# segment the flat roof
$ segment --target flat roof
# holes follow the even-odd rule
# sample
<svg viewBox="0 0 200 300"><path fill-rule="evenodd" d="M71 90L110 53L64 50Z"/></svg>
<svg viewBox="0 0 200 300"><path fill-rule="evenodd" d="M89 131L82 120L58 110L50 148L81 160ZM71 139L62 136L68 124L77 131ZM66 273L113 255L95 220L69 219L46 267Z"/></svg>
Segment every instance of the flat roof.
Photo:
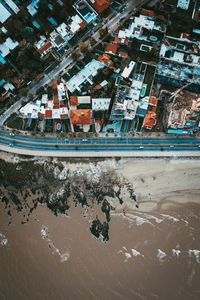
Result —
<svg viewBox="0 0 200 300"><path fill-rule="evenodd" d="M17 14L20 10L15 3L11 0L4 0L4 3L5 1L7 5Z"/></svg>
<svg viewBox="0 0 200 300"><path fill-rule="evenodd" d="M7 56L10 52L10 50L12 50L16 48L19 44L17 41L13 41L9 36L4 43L0 44L0 54L3 58Z"/></svg>
<svg viewBox="0 0 200 300"><path fill-rule="evenodd" d="M0 22L3 23L10 17L12 13L11 12L7 6L0 0Z"/></svg>
<svg viewBox="0 0 200 300"><path fill-rule="evenodd" d="M80 72L75 75L67 82L66 81L66 85L70 92L73 92L78 89L79 91L80 89L81 84L82 84L89 79L90 76L94 77L99 69L104 68L105 65L94 59L92 59L92 61L87 64Z"/></svg>

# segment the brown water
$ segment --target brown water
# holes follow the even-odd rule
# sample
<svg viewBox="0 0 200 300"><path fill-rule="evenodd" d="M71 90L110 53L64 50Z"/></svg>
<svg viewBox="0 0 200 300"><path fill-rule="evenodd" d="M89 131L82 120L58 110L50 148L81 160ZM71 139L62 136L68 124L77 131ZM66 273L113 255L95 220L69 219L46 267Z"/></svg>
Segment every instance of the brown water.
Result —
<svg viewBox="0 0 200 300"><path fill-rule="evenodd" d="M68 216L60 215L56 217L46 206L39 206L31 216L29 222L23 225L20 223L22 219L22 213L12 212L12 224L8 227L8 216L1 203L0 230L1 234L0 241L7 239L7 245L0 245L0 299L17 300L25 299L36 300L71 299L75 300L94 299L110 300L121 299L148 299L186 300L200 299L200 256L199 252L193 252L189 250L200 250L200 204L185 204L173 208L173 210L145 213L135 211L117 212L112 212L109 232L110 240L106 244L94 238L91 234L89 228L89 217L84 217L84 209L79 206L71 208ZM95 206L92 214L98 213L101 219L99 207Z"/></svg>

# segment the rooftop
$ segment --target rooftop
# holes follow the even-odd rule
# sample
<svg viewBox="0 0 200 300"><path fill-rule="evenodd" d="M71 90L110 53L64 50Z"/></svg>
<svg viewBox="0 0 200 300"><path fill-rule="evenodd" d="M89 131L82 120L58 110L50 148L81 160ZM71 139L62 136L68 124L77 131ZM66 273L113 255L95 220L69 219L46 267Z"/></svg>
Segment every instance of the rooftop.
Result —
<svg viewBox="0 0 200 300"><path fill-rule="evenodd" d="M10 17L12 13L10 9L0 0L0 23L2 23L2 24Z"/></svg>
<svg viewBox="0 0 200 300"><path fill-rule="evenodd" d="M70 115L72 124L75 125L87 124L91 124L91 110L89 109L78 109L76 110L70 110Z"/></svg>
<svg viewBox="0 0 200 300"><path fill-rule="evenodd" d="M113 1L114 0L89 0L89 2L95 9L98 13L102 13Z"/></svg>

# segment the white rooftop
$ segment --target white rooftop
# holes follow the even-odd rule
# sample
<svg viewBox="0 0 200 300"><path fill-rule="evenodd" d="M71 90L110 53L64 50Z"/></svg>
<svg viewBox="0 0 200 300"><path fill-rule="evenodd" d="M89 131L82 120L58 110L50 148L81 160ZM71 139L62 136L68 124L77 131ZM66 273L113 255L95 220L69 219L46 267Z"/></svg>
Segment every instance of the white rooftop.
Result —
<svg viewBox="0 0 200 300"><path fill-rule="evenodd" d="M125 68L122 73L121 76L125 78L128 78L130 75L135 65L135 63L136 62L132 61L130 62L128 67L125 67Z"/></svg>
<svg viewBox="0 0 200 300"><path fill-rule="evenodd" d="M65 97L65 90L64 85L62 82L58 85L57 86L58 97L59 101L64 100L63 97Z"/></svg>
<svg viewBox="0 0 200 300"><path fill-rule="evenodd" d="M34 16L37 12L37 2L38 4L39 0L32 0L32 1L27 7L27 9L31 16Z"/></svg>
<svg viewBox="0 0 200 300"><path fill-rule="evenodd" d="M83 20L78 16L80 15L76 15L71 17L72 21L69 25L72 32L73 33L74 33L80 29L80 22L81 24Z"/></svg>
<svg viewBox="0 0 200 300"><path fill-rule="evenodd" d="M78 104L90 104L91 101L90 96L78 96Z"/></svg>
<svg viewBox="0 0 200 300"><path fill-rule="evenodd" d="M143 15L138 16L140 17L135 17L134 22L134 23L136 26L140 26L150 30L152 30L154 26L154 21L150 20L145 16Z"/></svg>
<svg viewBox="0 0 200 300"><path fill-rule="evenodd" d="M12 39L8 37L4 43L0 44L0 54L2 57L6 57L10 52L10 50L12 50L17 47L19 43L17 41L13 41Z"/></svg>
<svg viewBox="0 0 200 300"><path fill-rule="evenodd" d="M20 10L15 3L11 0L4 0L4 3L5 1L7 5L17 14L19 11Z"/></svg>
<svg viewBox="0 0 200 300"><path fill-rule="evenodd" d="M67 26L64 22L56 28L56 30L62 37L66 39L70 39L70 33L68 29L67 30Z"/></svg>
<svg viewBox="0 0 200 300"><path fill-rule="evenodd" d="M184 53L176 51L175 50L173 57L170 57L170 59L178 62L184 62L184 58L183 60L184 56Z"/></svg>
<svg viewBox="0 0 200 300"><path fill-rule="evenodd" d="M93 98L92 101L92 110L97 111L105 111L109 109L109 105L110 105L111 98Z"/></svg>
<svg viewBox="0 0 200 300"><path fill-rule="evenodd" d="M105 65L94 59L92 59L92 61L87 64L82 70L71 78L66 84L67 87L71 93L75 91L75 90L79 90L80 92L80 86L86 81L90 81L89 77L92 76L93 78L96 74L97 76L97 71L105 66Z"/></svg>
<svg viewBox="0 0 200 300"><path fill-rule="evenodd" d="M4 85L4 89L8 90L6 91L12 90L16 89L15 88L11 83L7 83Z"/></svg>
<svg viewBox="0 0 200 300"><path fill-rule="evenodd" d="M177 7L178 7L182 9L187 10L189 8L190 0L178 0Z"/></svg>
<svg viewBox="0 0 200 300"><path fill-rule="evenodd" d="M0 2L0 23L4 23L11 15L11 11L10 13L9 9L5 8L7 7L5 6Z"/></svg>

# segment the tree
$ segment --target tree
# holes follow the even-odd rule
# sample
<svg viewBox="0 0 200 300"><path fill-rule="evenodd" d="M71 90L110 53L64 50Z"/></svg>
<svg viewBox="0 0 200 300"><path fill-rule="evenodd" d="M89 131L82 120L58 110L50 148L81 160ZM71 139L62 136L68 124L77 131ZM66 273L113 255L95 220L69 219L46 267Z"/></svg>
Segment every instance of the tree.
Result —
<svg viewBox="0 0 200 300"><path fill-rule="evenodd" d="M85 54L89 51L89 47L88 43L84 42L80 43L80 47L79 45L80 51L84 54Z"/></svg>
<svg viewBox="0 0 200 300"><path fill-rule="evenodd" d="M73 61L76 61L80 56L80 54L78 50L73 50L71 54Z"/></svg>
<svg viewBox="0 0 200 300"><path fill-rule="evenodd" d="M14 71L12 69L8 69L6 73L6 78L8 79L12 79L14 75Z"/></svg>
<svg viewBox="0 0 200 300"><path fill-rule="evenodd" d="M100 36L101 38L105 37L108 33L108 28L107 27L105 28L101 28L99 31Z"/></svg>

